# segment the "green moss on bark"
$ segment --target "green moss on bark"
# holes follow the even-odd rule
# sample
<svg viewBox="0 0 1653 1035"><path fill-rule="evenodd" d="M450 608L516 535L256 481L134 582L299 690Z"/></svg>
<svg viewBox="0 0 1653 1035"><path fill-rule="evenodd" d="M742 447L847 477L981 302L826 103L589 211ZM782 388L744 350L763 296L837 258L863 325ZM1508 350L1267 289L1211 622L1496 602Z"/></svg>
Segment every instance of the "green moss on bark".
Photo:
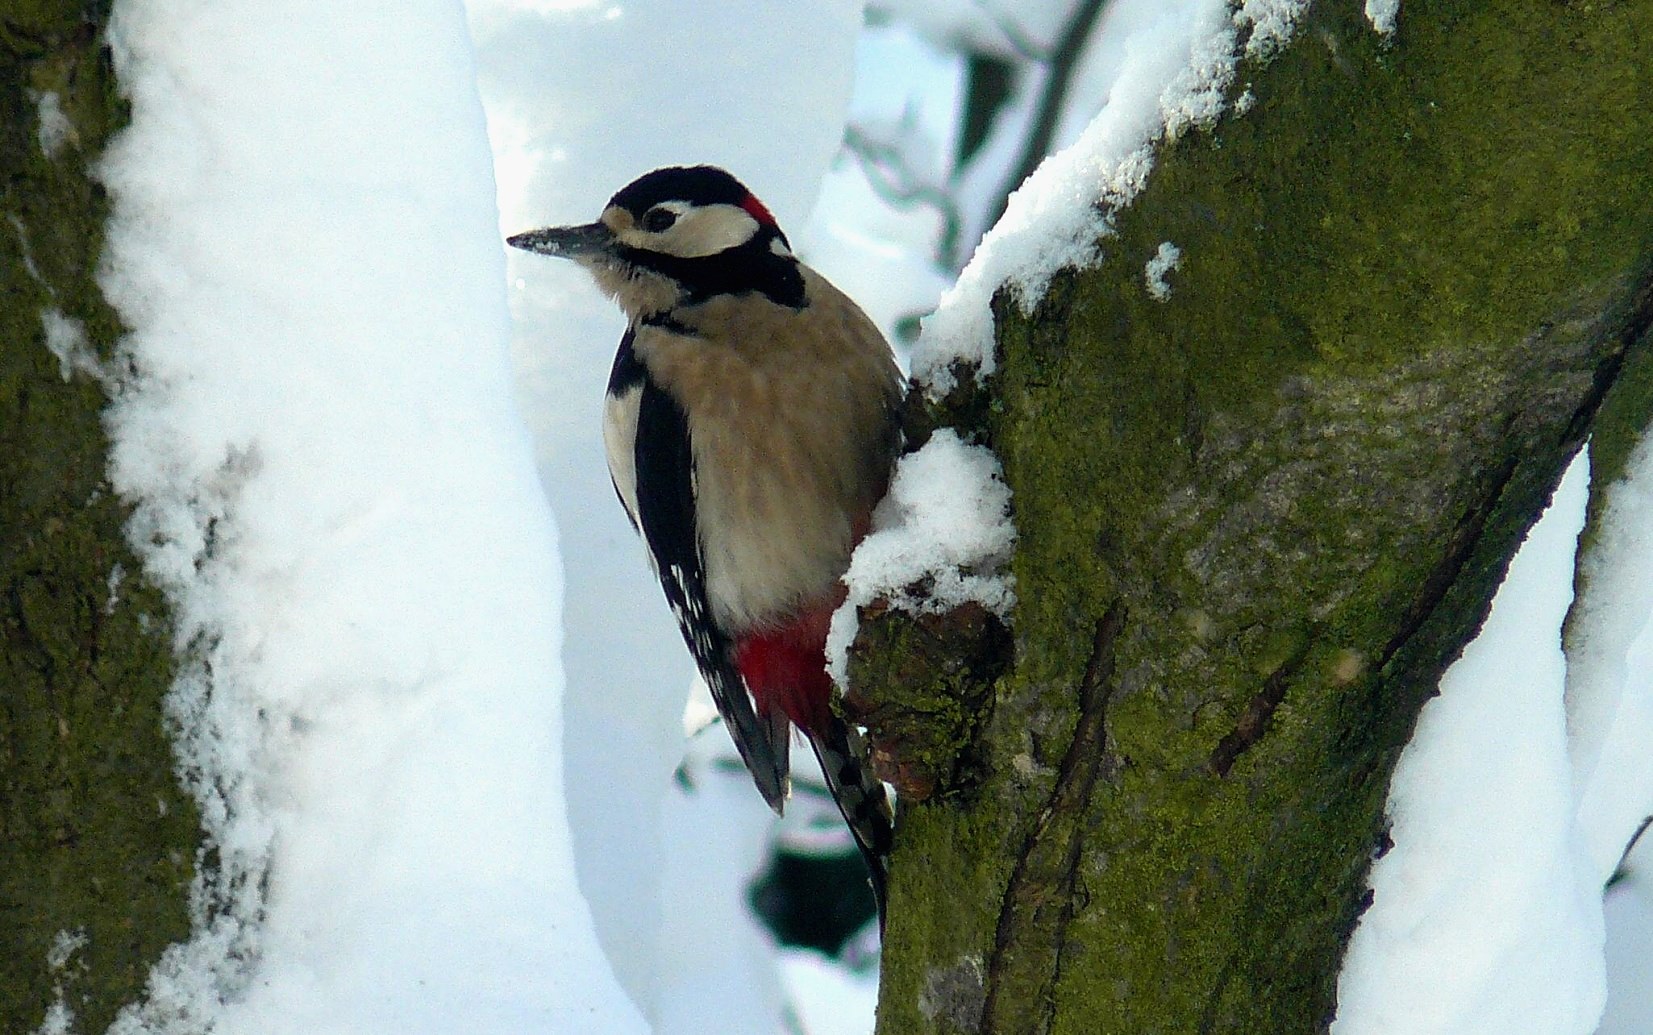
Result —
<svg viewBox="0 0 1653 1035"><path fill-rule="evenodd" d="M1243 69L1255 107L1161 149L1148 188L1120 218L1099 267L1059 277L1031 315L1001 299L994 404L976 408L1012 486L1018 529L1014 667L990 688L991 711L975 744L979 789L904 807L894 865L880 1022L881 1032L1239 1033L1320 1031L1334 1013L1337 964L1360 909L1392 766L1439 674L1478 626L1507 561L1622 372L1640 370L1653 245L1653 74L1641 47L1653 34L1653 4L1462 3L1404 8L1397 37L1377 37L1354 2L1319 3L1272 65ZM1183 251L1167 302L1148 295L1142 266L1167 239ZM1072 750L1097 726L1090 768ZM1646 393L1626 410L1645 424Z"/></svg>
<svg viewBox="0 0 1653 1035"><path fill-rule="evenodd" d="M88 168L126 115L100 35L107 4L38 3L10 6L0 25L0 312L0 1031L33 1031L58 999L75 1015L77 1030L103 1030L123 1003L136 996L163 947L189 933L188 896L199 832L195 806L177 785L161 704L172 679L167 610L122 538L127 511L107 486L102 386L89 370L108 357L121 328L94 282L107 203ZM55 341L68 364L48 347L47 323L57 325ZM62 117L42 134L43 111Z"/></svg>

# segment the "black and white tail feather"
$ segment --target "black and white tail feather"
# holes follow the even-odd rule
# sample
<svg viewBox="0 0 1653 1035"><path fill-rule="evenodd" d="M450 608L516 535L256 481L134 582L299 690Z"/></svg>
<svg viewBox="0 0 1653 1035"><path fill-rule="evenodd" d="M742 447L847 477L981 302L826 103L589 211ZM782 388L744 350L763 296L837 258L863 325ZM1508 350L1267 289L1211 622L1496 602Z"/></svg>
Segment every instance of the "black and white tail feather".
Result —
<svg viewBox="0 0 1653 1035"><path fill-rule="evenodd" d="M893 842L893 815L884 786L864 761L868 756L864 740L854 727L834 716L824 732L808 737L831 794L851 833L866 865L877 908L880 933L885 926L889 856Z"/></svg>

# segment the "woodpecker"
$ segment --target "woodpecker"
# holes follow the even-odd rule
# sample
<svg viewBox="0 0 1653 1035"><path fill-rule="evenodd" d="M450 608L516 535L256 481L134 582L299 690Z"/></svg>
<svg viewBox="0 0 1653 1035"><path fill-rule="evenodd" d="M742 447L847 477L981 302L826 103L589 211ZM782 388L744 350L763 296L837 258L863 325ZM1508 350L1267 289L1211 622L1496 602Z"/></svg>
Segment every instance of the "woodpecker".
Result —
<svg viewBox="0 0 1653 1035"><path fill-rule="evenodd" d="M664 168L645 174L614 195L595 223L535 230L509 237L511 247L576 261L629 318L609 378L603 432L611 478L732 739L764 800L779 814L789 792L789 751L793 726L806 737L868 868L882 927L892 814L882 785L871 772L859 733L834 714L824 649L832 613L846 597L841 578L884 490L900 443L901 375L882 333L853 301L795 256L770 211L728 171L705 165Z"/></svg>

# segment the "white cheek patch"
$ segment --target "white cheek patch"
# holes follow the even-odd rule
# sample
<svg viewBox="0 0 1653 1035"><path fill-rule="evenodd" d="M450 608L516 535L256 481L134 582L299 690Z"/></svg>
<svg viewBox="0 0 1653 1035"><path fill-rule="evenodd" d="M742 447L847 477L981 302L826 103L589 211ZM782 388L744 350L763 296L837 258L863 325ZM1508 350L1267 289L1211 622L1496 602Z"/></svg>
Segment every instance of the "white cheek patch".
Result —
<svg viewBox="0 0 1653 1035"><path fill-rule="evenodd" d="M754 217L737 205L717 204L698 207L684 206L673 226L660 234L652 234L636 228L627 228L618 234L623 243L641 250L658 252L683 258L697 258L713 255L747 243L759 232L760 225ZM666 203L663 207L675 209L678 203Z"/></svg>
<svg viewBox="0 0 1653 1035"><path fill-rule="evenodd" d="M754 217L740 207L729 205L717 205L693 210L681 217L668 236L674 245L681 241L684 256L702 256L714 254L745 244L759 232L760 225Z"/></svg>

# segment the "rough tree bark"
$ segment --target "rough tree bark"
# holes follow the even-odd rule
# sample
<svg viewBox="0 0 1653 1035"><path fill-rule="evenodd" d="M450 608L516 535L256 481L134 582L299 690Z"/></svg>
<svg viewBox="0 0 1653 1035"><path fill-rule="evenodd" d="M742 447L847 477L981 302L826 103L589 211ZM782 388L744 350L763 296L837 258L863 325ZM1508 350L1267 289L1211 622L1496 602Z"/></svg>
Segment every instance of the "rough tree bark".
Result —
<svg viewBox="0 0 1653 1035"><path fill-rule="evenodd" d="M1407 1L1392 39L1373 33L1357 0L1316 3L1272 63L1241 67L1252 109L1161 148L1148 188L1119 219L1100 266L1061 275L1030 314L1005 297L996 304L999 372L919 419L962 427L1002 457L1021 538L1013 564L1019 598L1008 632L972 612L918 622L894 613L864 621L850 669L859 711L930 797L902 804L878 1022L880 1033L1312 1033L1329 1025L1342 950L1365 903L1368 862L1385 842L1383 806L1393 765L1439 675L1478 627L1510 556L1604 408L1614 414L1595 464L1598 485L1611 479L1652 412L1653 219L1653 2ZM1164 304L1145 291L1143 264L1168 239L1184 255Z"/></svg>
<svg viewBox="0 0 1653 1035"><path fill-rule="evenodd" d="M0 12L0 330L0 1031L23 1033L40 1027L54 1001L75 1015L77 1030L102 1031L122 1004L136 996L161 949L189 932L188 897L200 834L195 805L180 789L163 726L163 701L172 672L167 610L122 538L127 513L105 478L107 442L99 417L106 399L95 366L108 361L121 328L94 283L107 202L89 171L103 145L126 118L102 36L109 2L43 2L8 2Z"/></svg>

